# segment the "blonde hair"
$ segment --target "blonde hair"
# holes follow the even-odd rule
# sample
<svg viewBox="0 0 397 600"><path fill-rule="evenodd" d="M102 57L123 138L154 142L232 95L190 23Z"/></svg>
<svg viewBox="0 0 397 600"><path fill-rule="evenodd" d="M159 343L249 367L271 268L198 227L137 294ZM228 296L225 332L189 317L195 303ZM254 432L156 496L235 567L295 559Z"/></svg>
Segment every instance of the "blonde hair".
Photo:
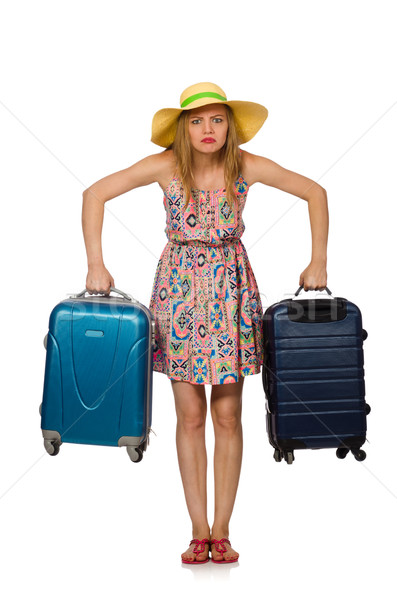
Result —
<svg viewBox="0 0 397 600"><path fill-rule="evenodd" d="M177 129L174 141L168 149L173 149L176 162L176 170L183 187L185 200L184 210L190 200L191 190L195 189L194 178L192 168L193 160L191 143L188 129L189 125L189 113L192 111L183 111L178 118ZM241 159L238 144L238 138L232 110L229 106L225 104L228 122L228 131L225 143L220 151L224 166L224 176L226 187L226 199L232 211L233 206L237 199L235 192L234 185L241 172ZM189 193L185 192L189 189Z"/></svg>

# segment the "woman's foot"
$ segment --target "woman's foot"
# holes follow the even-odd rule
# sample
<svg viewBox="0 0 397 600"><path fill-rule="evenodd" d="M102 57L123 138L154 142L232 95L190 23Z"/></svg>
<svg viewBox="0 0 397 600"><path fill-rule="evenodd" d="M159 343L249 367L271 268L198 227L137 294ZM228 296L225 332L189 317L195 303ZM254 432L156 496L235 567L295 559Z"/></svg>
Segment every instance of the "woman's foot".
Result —
<svg viewBox="0 0 397 600"><path fill-rule="evenodd" d="M239 553L234 550L231 546L230 541L228 538L228 535L215 535L213 532L211 535L210 541L216 543L211 543L211 553L213 561L220 562L236 562L239 557Z"/></svg>
<svg viewBox="0 0 397 600"><path fill-rule="evenodd" d="M181 555L182 560L185 564L192 563L199 563L208 562L209 558L209 550L210 546L209 541L209 534L207 538L202 538L198 537L193 539L190 544L188 550Z"/></svg>

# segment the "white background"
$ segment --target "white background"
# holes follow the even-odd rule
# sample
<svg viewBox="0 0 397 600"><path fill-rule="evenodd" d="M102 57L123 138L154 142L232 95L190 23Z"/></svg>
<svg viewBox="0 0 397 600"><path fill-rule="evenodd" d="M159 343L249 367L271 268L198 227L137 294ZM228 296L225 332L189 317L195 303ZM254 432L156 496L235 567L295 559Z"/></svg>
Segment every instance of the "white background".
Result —
<svg viewBox="0 0 397 600"><path fill-rule="evenodd" d="M395 73L396 40L393 2L229 1L191 3L174 0L163 2L92 1L46 2L4 2L0 28L1 71L0 118L1 135L2 381L0 433L1 594L10 600L39 595L63 598L153 598L171 593L173 598L240 597L255 585L254 596L305 599L394 597L397 524L395 349L395 179L397 92ZM246 379L243 400L244 454L240 484L230 529L232 543L240 553L239 565L181 567L180 555L192 537L175 450L175 416L171 386L166 376L154 372L153 427L155 434L141 464L132 464L124 449L63 444L57 457L48 456L43 447L38 408L42 398L45 356L43 341L51 309L68 294L84 290L87 267L81 224L82 191L95 181L161 149L150 142L152 115L161 107L177 107L181 90L198 81L212 81L223 87L229 99L258 101L267 107L270 115L258 135L243 147L319 182L327 190L330 216L328 255L328 286L334 295L345 297L359 306L368 335L364 345L367 402L373 407L368 419L367 459L359 464L350 453L344 461L336 459L334 450L297 451L293 466L275 463L265 429L265 399L260 374ZM310 261L311 235L306 201L258 183L250 190L244 215L246 230L243 236L265 307L297 291L300 274ZM104 260L118 287L148 306L156 265L165 243L165 215L160 187L152 184L121 196L106 204L103 237ZM209 489L209 520L213 510L212 458L214 433L208 421Z"/></svg>

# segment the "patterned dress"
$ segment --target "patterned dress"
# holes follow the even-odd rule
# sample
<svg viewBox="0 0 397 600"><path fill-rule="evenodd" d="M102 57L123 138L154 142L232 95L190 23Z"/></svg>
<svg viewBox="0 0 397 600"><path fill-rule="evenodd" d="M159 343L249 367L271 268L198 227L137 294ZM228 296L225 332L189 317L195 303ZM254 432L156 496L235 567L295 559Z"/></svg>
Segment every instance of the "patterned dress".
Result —
<svg viewBox="0 0 397 600"><path fill-rule="evenodd" d="M237 382L240 377L258 373L263 363L262 305L256 280L244 246L240 239L245 229L242 216L249 186L241 175L235 184L238 201L237 218L227 202L225 189L209 191L192 190L190 200L185 211L182 185L175 177L164 191L163 201L167 219L165 230L168 240L157 265L149 307L156 321L153 370L166 374L170 379L200 384L220 384Z"/></svg>

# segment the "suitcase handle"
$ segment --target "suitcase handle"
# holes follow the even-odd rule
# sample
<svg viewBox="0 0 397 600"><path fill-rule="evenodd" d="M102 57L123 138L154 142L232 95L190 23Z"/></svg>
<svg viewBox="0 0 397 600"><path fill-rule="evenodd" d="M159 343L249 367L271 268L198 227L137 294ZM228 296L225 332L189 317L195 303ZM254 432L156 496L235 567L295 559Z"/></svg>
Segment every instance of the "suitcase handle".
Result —
<svg viewBox="0 0 397 600"><path fill-rule="evenodd" d="M331 291L325 286L328 296L321 298L296 300L294 303L294 297L290 299L288 307L288 317L291 321L307 323L310 322L317 322L317 323L341 320L346 317L346 299L333 297L332 298ZM300 286L295 294L295 298L304 287Z"/></svg>
<svg viewBox="0 0 397 600"><path fill-rule="evenodd" d="M130 300L134 302L137 302L137 300L131 296L114 287L110 287L110 291L112 292L112 291L117 293L123 296L125 299ZM83 296L89 291L85 288L83 291L77 294L70 295L69 297L74 298L78 298ZM102 291L100 294L106 295Z"/></svg>
<svg viewBox="0 0 397 600"><path fill-rule="evenodd" d="M302 290L304 286L302 284L295 293L294 296L298 296L301 291ZM326 292L327 290L328 295L332 296L332 292L330 291L328 287L325 287ZM313 291L311 290L306 290L309 291Z"/></svg>

